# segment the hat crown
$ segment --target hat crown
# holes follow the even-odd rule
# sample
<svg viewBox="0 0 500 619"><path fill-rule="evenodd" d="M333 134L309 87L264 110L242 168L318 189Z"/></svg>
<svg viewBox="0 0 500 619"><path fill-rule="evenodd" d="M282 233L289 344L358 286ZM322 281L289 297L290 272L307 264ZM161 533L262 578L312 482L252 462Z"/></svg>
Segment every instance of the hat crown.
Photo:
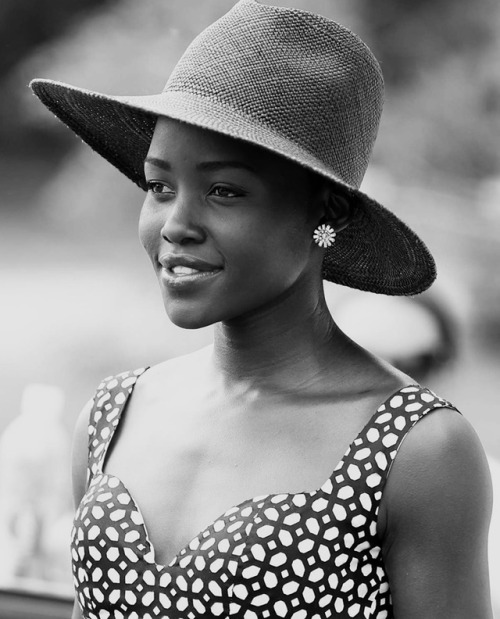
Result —
<svg viewBox="0 0 500 619"><path fill-rule="evenodd" d="M166 93L181 92L214 101L228 109L231 114L237 114L293 143L316 159L320 167L325 167L342 182L352 187L359 187L365 172L377 133L383 102L383 79L379 64L367 46L352 32L327 18L300 10L264 5L252 0L240 0L231 10L196 37L177 64L164 89Z"/></svg>

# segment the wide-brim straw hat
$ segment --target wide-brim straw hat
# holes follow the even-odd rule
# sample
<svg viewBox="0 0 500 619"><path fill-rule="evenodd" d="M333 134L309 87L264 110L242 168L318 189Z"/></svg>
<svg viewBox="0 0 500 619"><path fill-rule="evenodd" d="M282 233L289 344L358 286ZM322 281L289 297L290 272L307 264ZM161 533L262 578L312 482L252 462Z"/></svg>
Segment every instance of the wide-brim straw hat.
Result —
<svg viewBox="0 0 500 619"><path fill-rule="evenodd" d="M49 109L96 151L142 188L146 190L143 166L158 116L165 116L255 144L296 162L335 183L349 198L353 211L353 221L337 234L335 243L324 251L323 276L327 280L363 290L394 295L416 294L428 288L435 278L435 262L423 242L396 216L359 190L376 136L383 103L383 80L379 64L367 46L354 34L330 19L301 10L264 5L254 0L240 0L229 12L202 32L190 45L174 69L162 93L148 96L108 96L51 80L35 79L31 84L33 91Z"/></svg>

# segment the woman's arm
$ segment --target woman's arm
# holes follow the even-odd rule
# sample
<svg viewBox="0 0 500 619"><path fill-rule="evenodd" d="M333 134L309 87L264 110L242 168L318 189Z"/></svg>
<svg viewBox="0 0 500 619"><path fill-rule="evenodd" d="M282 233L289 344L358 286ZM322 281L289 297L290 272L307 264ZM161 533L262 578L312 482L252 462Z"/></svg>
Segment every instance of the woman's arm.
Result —
<svg viewBox="0 0 500 619"><path fill-rule="evenodd" d="M75 600L72 614L71 619L83 619L83 615L82 615L80 607L77 601L78 600Z"/></svg>
<svg viewBox="0 0 500 619"><path fill-rule="evenodd" d="M472 427L460 414L448 409L441 409L430 414L416 424L402 444L387 482L381 507L381 522L383 530L383 551L391 589L395 619L492 619L489 587L487 549L487 537L492 505L491 481L484 452Z"/></svg>
<svg viewBox="0 0 500 619"><path fill-rule="evenodd" d="M75 506L77 508L85 492L88 456L88 429L90 413L93 405L93 400L89 400L82 410L77 420L75 428L73 441L72 464L73 497ZM75 600L72 616L72 619L82 619L82 614L78 602Z"/></svg>
<svg viewBox="0 0 500 619"><path fill-rule="evenodd" d="M88 429L93 400L91 399L85 405L79 415L76 423L73 437L72 454L72 475L73 497L75 509L77 509L85 493L88 458Z"/></svg>

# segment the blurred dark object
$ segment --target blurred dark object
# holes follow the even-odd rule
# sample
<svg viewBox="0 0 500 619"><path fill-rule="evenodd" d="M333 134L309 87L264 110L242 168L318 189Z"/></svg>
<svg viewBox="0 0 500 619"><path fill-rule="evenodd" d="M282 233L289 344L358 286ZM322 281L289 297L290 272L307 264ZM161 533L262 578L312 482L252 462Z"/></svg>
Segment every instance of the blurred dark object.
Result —
<svg viewBox="0 0 500 619"><path fill-rule="evenodd" d="M430 292L414 297L404 297L398 298L373 295L346 294L333 309L334 315L340 328L356 342L421 383L450 367L457 356L460 331L457 321L446 301Z"/></svg>

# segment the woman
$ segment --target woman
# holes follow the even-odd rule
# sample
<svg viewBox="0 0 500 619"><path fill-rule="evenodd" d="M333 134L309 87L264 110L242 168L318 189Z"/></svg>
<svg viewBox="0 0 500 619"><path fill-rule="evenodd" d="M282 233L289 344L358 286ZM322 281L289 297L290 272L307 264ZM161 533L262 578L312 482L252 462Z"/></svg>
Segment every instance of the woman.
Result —
<svg viewBox="0 0 500 619"><path fill-rule="evenodd" d="M491 499L485 456L471 427L452 406L356 345L337 328L324 300L322 278L385 294L416 294L431 285L435 275L433 259L421 241L393 215L358 190L378 128L383 88L379 66L367 47L350 31L318 15L243 0L194 40L178 64L161 95L113 98L40 79L32 87L44 103L96 150L147 191L139 223L140 237L156 271L168 317L184 329L215 324L214 345L190 355L106 379L80 416L75 436L74 481L77 509L71 546L77 599L74 617L295 617L491 618L485 548Z"/></svg>

